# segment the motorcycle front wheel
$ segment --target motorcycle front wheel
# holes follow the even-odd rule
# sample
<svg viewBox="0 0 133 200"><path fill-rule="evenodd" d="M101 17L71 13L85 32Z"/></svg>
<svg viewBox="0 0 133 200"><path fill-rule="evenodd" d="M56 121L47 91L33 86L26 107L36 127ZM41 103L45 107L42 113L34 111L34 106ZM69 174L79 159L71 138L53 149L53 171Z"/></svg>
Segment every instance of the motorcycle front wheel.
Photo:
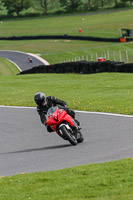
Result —
<svg viewBox="0 0 133 200"><path fill-rule="evenodd" d="M77 141L78 143L82 143L84 141L84 137L82 133L80 132L78 132L78 137Z"/></svg>
<svg viewBox="0 0 133 200"><path fill-rule="evenodd" d="M65 125L64 125L60 127L61 132L62 132L64 137L73 145L77 145L77 140L73 134L72 134L70 129L67 129Z"/></svg>

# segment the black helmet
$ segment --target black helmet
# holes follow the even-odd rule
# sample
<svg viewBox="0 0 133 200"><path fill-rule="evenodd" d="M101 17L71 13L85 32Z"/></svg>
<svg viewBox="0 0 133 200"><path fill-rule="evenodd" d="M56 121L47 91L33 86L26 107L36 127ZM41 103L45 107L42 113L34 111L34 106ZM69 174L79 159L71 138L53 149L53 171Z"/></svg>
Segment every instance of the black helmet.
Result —
<svg viewBox="0 0 133 200"><path fill-rule="evenodd" d="M46 95L44 93L40 92L39 92L35 94L34 99L37 105L41 105L46 102Z"/></svg>

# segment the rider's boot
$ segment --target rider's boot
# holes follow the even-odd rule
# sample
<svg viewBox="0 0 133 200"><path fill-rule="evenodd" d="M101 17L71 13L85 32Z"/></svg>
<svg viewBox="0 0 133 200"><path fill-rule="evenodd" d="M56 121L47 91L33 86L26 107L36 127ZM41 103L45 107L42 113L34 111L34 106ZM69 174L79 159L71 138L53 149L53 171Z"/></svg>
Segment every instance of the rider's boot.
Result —
<svg viewBox="0 0 133 200"><path fill-rule="evenodd" d="M80 122L76 119L74 119L76 122L78 126L80 126Z"/></svg>

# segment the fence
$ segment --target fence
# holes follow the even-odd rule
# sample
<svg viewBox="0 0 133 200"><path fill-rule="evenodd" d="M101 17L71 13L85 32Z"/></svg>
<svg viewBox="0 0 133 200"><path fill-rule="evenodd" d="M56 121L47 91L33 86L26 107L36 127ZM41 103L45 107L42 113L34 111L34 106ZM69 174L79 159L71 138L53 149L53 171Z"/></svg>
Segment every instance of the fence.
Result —
<svg viewBox="0 0 133 200"><path fill-rule="evenodd" d="M69 59L65 61L62 62L70 62L85 61L94 61L94 62L98 60L99 56L100 57L106 58L106 60L115 61L125 62L126 63L133 62L131 55L130 57L128 52L127 48L124 52L120 50L118 51L114 51L110 52L110 51L100 53L100 54L96 52L97 53L90 53L90 55L84 55Z"/></svg>

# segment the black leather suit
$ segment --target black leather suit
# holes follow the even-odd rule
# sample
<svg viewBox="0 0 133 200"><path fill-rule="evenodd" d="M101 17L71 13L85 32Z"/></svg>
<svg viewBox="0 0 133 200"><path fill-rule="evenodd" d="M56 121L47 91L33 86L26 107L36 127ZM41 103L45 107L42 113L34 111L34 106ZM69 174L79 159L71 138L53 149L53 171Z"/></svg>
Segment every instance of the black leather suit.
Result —
<svg viewBox="0 0 133 200"><path fill-rule="evenodd" d="M66 112L74 118L75 118L75 112L73 110L69 109L67 103L64 101L57 98L53 96L50 96L46 97L46 102L47 102L45 106L37 106L37 111L40 116L41 121L46 127L47 126L47 130L48 132L52 132L51 128L47 125L46 125L46 120L47 120L46 118L47 112L49 108L55 106L59 106L60 108L60 105L62 109L66 110Z"/></svg>

